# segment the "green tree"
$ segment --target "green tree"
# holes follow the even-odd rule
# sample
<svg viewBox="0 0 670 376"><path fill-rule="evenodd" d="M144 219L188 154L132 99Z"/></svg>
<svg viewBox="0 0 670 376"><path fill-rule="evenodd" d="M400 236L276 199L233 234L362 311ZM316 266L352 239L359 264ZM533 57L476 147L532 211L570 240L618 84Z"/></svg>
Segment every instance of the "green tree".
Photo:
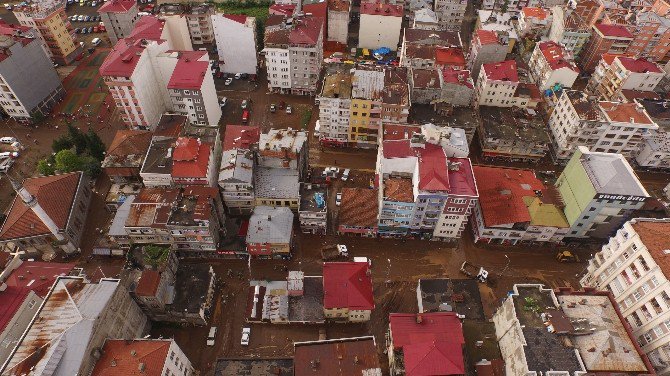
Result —
<svg viewBox="0 0 670 376"><path fill-rule="evenodd" d="M143 248L144 254L144 259L145 263L149 264L154 268L156 268L167 260L170 251L169 248L155 245L148 245Z"/></svg>
<svg viewBox="0 0 670 376"><path fill-rule="evenodd" d="M48 175L52 175L55 173L55 169L54 165L51 160L45 159L43 159L38 161L37 167L38 171L41 175L47 176Z"/></svg>
<svg viewBox="0 0 670 376"><path fill-rule="evenodd" d="M68 127L68 135L70 140L74 146L77 154L83 154L87 147L87 140L86 135L74 126L70 124Z"/></svg>
<svg viewBox="0 0 670 376"><path fill-rule="evenodd" d="M81 164L81 170L87 175L94 178L98 176L102 171L101 166L101 162L97 159L88 155L83 156L79 156Z"/></svg>
<svg viewBox="0 0 670 376"><path fill-rule="evenodd" d="M73 144L70 138L66 135L63 135L53 140L52 145L52 150L56 153L57 153L62 150L69 149L73 148Z"/></svg>
<svg viewBox="0 0 670 376"><path fill-rule="evenodd" d="M105 155L106 147L100 138L97 133L90 129L86 135L86 147L90 156L91 156L99 161L103 160Z"/></svg>
<svg viewBox="0 0 670 376"><path fill-rule="evenodd" d="M67 150L62 150L56 154L54 158L55 162L55 169L61 172L66 172L81 171L82 167L82 158L69 149L65 149Z"/></svg>

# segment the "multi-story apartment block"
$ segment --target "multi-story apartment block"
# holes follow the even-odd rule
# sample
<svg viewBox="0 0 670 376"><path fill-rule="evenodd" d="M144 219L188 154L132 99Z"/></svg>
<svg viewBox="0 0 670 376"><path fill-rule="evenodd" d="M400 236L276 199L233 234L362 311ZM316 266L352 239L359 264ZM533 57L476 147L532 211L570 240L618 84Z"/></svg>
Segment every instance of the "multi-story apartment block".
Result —
<svg viewBox="0 0 670 376"><path fill-rule="evenodd" d="M641 11L636 13L636 17L628 21L626 25L635 38L628 48L626 52L632 55L645 57L652 61L663 62L667 62L670 55L670 19L665 15L658 14L653 11Z"/></svg>
<svg viewBox="0 0 670 376"><path fill-rule="evenodd" d="M565 50L576 56L580 54L584 46L591 36L591 26L579 16L579 14L569 9L565 10L563 6L556 6L551 9L552 17L552 21L549 32L549 39L565 48Z"/></svg>
<svg viewBox="0 0 670 376"><path fill-rule="evenodd" d="M516 63L513 59L503 62L484 64L480 72L474 94L473 102L479 106L511 107L515 106L523 108L531 106L526 98L522 97L519 88L522 87L519 82Z"/></svg>
<svg viewBox="0 0 670 376"><path fill-rule="evenodd" d="M257 27L255 18L242 15L222 14L218 13L211 16L217 47L219 59L219 65L222 72L235 74L240 73L253 74L257 74L257 38L256 31Z"/></svg>
<svg viewBox="0 0 670 376"><path fill-rule="evenodd" d="M589 289L582 291L574 291L568 287L554 290L539 284L515 284L510 292L493 316L496 337L499 344L506 375L537 374L550 374L554 372L566 375L574 375L595 373L648 375L654 373L653 367L637 343L611 293ZM594 343L606 344L598 350Z"/></svg>
<svg viewBox="0 0 670 376"><path fill-rule="evenodd" d="M152 133L147 131L123 130L119 130L106 151L105 158L101 164L102 168L113 184L141 183L140 171L145 157L151 144L152 137Z"/></svg>
<svg viewBox="0 0 670 376"><path fill-rule="evenodd" d="M486 106L479 106L480 118L478 133L480 146L485 157L513 160L521 160L529 162L541 160L549 151L549 137L546 131L546 125L543 119L523 109Z"/></svg>
<svg viewBox="0 0 670 376"><path fill-rule="evenodd" d="M474 92L474 83L470 75L470 71L466 70L457 70L446 68L441 71L441 92L439 102L447 104L455 107L470 106Z"/></svg>
<svg viewBox="0 0 670 376"><path fill-rule="evenodd" d="M266 66L268 74L268 87L272 92L289 93L300 95L315 95L323 58L323 19L308 15L284 19L280 25L270 28L266 28L264 39L264 49Z"/></svg>
<svg viewBox="0 0 670 376"><path fill-rule="evenodd" d="M400 68L393 69L389 68L384 70L384 89L381 94L381 112L382 122L400 123L401 124L407 123L411 105L410 91L407 74L407 70Z"/></svg>
<svg viewBox="0 0 670 376"><path fill-rule="evenodd" d="M81 172L39 177L27 179L22 183L10 179L11 184L16 193L11 206L6 214L6 218L0 229L0 244L6 244L10 242L27 254L39 256L46 260L51 260L61 252L72 254L78 251L81 243L91 198L90 179Z"/></svg>
<svg viewBox="0 0 670 376"><path fill-rule="evenodd" d="M377 237L378 195L377 189L359 188L343 188L341 202L338 214L338 220L337 235L348 235L364 237Z"/></svg>
<svg viewBox="0 0 670 376"><path fill-rule="evenodd" d="M229 214L250 214L254 206L255 199L254 190L254 164L255 157L252 151L243 149L233 149L222 152L221 166L219 170L218 183L224 203Z"/></svg>
<svg viewBox="0 0 670 376"><path fill-rule="evenodd" d="M246 237L246 248L248 255L254 258L266 259L270 258L285 259L290 259L294 238L293 230L294 214L290 209L285 207L270 207L261 205L254 208L253 213L249 220L249 225Z"/></svg>
<svg viewBox="0 0 670 376"><path fill-rule="evenodd" d="M327 40L336 42L347 45L348 37L350 17L352 6L351 1L347 0L335 0L333 1L328 1Z"/></svg>
<svg viewBox="0 0 670 376"><path fill-rule="evenodd" d="M409 74L409 81L411 92L411 98L413 103L426 104L436 103L440 99L441 93L441 82L440 71L436 69L410 69Z"/></svg>
<svg viewBox="0 0 670 376"><path fill-rule="evenodd" d="M65 12L65 4L61 2L53 0L42 0L34 2L25 2L14 8L13 12L19 24L23 26L27 26L35 30L35 36L40 39L47 54L55 63L62 64L71 64L82 52L81 46L76 42L74 31Z"/></svg>
<svg viewBox="0 0 670 376"><path fill-rule="evenodd" d="M598 97L603 100L615 100L620 99L623 90L632 90L648 92L653 92L656 87L666 74L658 65L643 58L637 58L625 56L605 54L600 61L587 85L587 92Z"/></svg>
<svg viewBox="0 0 670 376"><path fill-rule="evenodd" d="M467 0L434 0L434 10L438 18L441 29L459 32L463 23L464 18L468 2Z"/></svg>
<svg viewBox="0 0 670 376"><path fill-rule="evenodd" d="M172 3L168 4L161 4L159 10L159 14L167 18L184 19L177 22L181 25L180 30L186 28L190 37L192 44L199 45L206 43L212 43L214 40L214 31L212 25L212 21L211 17L215 15L215 10L213 6L209 4L195 4L191 5L185 4L177 4Z"/></svg>
<svg viewBox="0 0 670 376"><path fill-rule="evenodd" d="M472 77L479 77L480 70L482 65L488 63L494 63L504 61L509 49L509 44L504 34L493 31L479 29L474 32L468 57L467 67L472 73Z"/></svg>
<svg viewBox="0 0 670 376"><path fill-rule="evenodd" d="M584 20L585 25L590 28L598 21L602 18L605 7L605 3L595 0L586 0L579 2L575 5L568 7L571 12L577 15L580 19Z"/></svg>
<svg viewBox="0 0 670 376"><path fill-rule="evenodd" d="M104 278L97 283L87 283L83 277L64 277L58 278L20 339L10 345L15 349L0 369L0 373L8 375L34 374L67 375L89 375L94 367L102 346L106 338L129 340L142 337L148 320L118 279Z"/></svg>
<svg viewBox="0 0 670 376"><path fill-rule="evenodd" d="M643 136L643 140L635 159L637 164L644 167L662 169L670 169L670 102L663 100L652 100L644 99L638 101L645 109L652 119L659 127L659 129Z"/></svg>
<svg viewBox="0 0 670 376"><path fill-rule="evenodd" d="M586 147L580 146L575 152L556 182L555 186L562 198L565 206L563 210L570 226L570 231L565 238L580 238L603 239L612 235L629 217L634 210L641 208L650 196L640 182L630 165L621 154L590 152Z"/></svg>
<svg viewBox="0 0 670 376"><path fill-rule="evenodd" d="M37 117L46 117L52 108L64 95L64 89L51 61L45 52L39 40L35 39L37 32L33 29L26 26L11 25L0 20L0 34L4 39L2 43L0 54L0 105L6 114L15 119L22 122L28 122ZM39 85L34 84L39 81Z"/></svg>
<svg viewBox="0 0 670 376"><path fill-rule="evenodd" d="M592 27L591 37L588 42L584 47L580 55L580 64L582 69L586 72L590 73L594 71L602 56L607 53L612 54L623 54L629 47L635 37L630 33L625 26L620 25L606 24L600 23Z"/></svg>
<svg viewBox="0 0 670 376"><path fill-rule="evenodd" d="M594 145L589 145L594 152L619 153L625 157L631 159L634 157L642 142L644 136L658 129L658 125L654 123L646 112L643 106L637 103L600 102L599 105L609 127L601 130L600 137Z"/></svg>
<svg viewBox="0 0 670 376"><path fill-rule="evenodd" d="M323 308L325 318L337 322L365 322L369 321L373 309L375 308L371 272L369 262L324 262L323 267Z"/></svg>
<svg viewBox="0 0 670 376"><path fill-rule="evenodd" d="M225 216L218 189L213 187L193 186L186 186L182 188L161 189L157 188L146 188L140 191L127 211L118 210L114 221L123 224L122 235L117 237L119 243L140 244L158 244L165 245L176 251L179 257L198 258L217 258L217 247L225 231Z"/></svg>
<svg viewBox="0 0 670 376"><path fill-rule="evenodd" d="M545 36L549 30L552 22L552 18L550 10L542 8L526 7L521 10L518 17L517 30L518 35L522 37L532 37Z"/></svg>
<svg viewBox="0 0 670 376"><path fill-rule="evenodd" d="M536 45L529 62L530 73L537 84L540 90L544 90L555 87L557 85L561 88L571 88L579 74L579 70L576 65L562 47L554 42L541 42Z"/></svg>
<svg viewBox="0 0 670 376"><path fill-rule="evenodd" d="M289 129L271 129L266 133L262 133L259 138L258 155L258 163L260 167L289 169L297 171L301 180L307 171L308 155L307 132Z"/></svg>
<svg viewBox="0 0 670 376"><path fill-rule="evenodd" d="M532 170L511 169L495 167L475 166L474 172L480 196L472 217L472 229L476 243L481 241L493 244L516 244L520 242L543 242L560 243L568 232L570 227L562 210L560 200L549 187L544 185L535 175Z"/></svg>
<svg viewBox="0 0 670 376"><path fill-rule="evenodd" d="M599 139L600 129L607 126L606 118L600 109L597 102L589 100L587 95L581 91L571 90L564 90L559 96L557 103L552 112L549 119L549 127L551 131L553 144L552 151L552 157L564 160L570 158L576 146L594 144Z"/></svg>
<svg viewBox="0 0 670 376"><path fill-rule="evenodd" d="M112 0L103 3L98 10L102 21L105 26L109 38L112 45L116 44L119 40L130 36L135 24L139 18L137 2L133 0Z"/></svg>
<svg viewBox="0 0 670 376"><path fill-rule="evenodd" d="M325 235L327 231L328 215L327 205L328 199L327 194L328 190L326 185L322 185L309 183L302 183L300 190L300 205L298 211L300 228L303 233L307 233Z"/></svg>
<svg viewBox="0 0 670 376"><path fill-rule="evenodd" d="M385 74L383 69L372 66L358 66L354 71L352 79L352 94L350 114L350 123L349 142L357 147L366 148L373 148L377 147L378 134L382 124L382 91L384 90L385 78Z"/></svg>
<svg viewBox="0 0 670 376"><path fill-rule="evenodd" d="M221 116L221 109L219 105L211 69L206 51L173 51L173 45L190 45L190 40L185 40L183 35L174 36L167 22L153 16L145 16L139 20L130 36L119 41L107 57L100 68L100 72L109 88L124 121L131 129L155 129L163 113L169 110L187 115L189 122L198 125L216 126Z"/></svg>
<svg viewBox="0 0 670 376"><path fill-rule="evenodd" d="M462 48L462 41L458 32L448 31L438 31L408 28L404 30L400 54L400 66L419 69L430 68L445 66L452 66L456 69L465 69L465 60Z"/></svg>
<svg viewBox="0 0 670 376"><path fill-rule="evenodd" d="M191 376L196 374L194 367L174 339L129 339L125 340L113 339L107 339L102 347L100 356L90 376L104 376L118 373L121 369L130 371L141 370L140 372L149 376L160 375L178 375Z"/></svg>
<svg viewBox="0 0 670 376"><path fill-rule="evenodd" d="M154 137L146 154L140 173L143 182L146 187L158 187L162 186L169 187L177 185L201 185L213 187L217 178L216 171L218 164L216 143L204 142L200 138L186 137L171 138L167 137Z"/></svg>
<svg viewBox="0 0 670 376"><path fill-rule="evenodd" d="M401 25L403 18L403 5L395 5L379 1L362 2L360 6L360 18L359 37L358 48L376 49L384 47L396 51L400 42Z"/></svg>
<svg viewBox="0 0 670 376"><path fill-rule="evenodd" d="M507 53L512 53L517 40L519 40L519 36L516 29L514 21L517 16L513 12L509 12L485 10L479 10L478 12L475 26L475 30L484 30L493 31L497 33L499 37L503 39L508 48Z"/></svg>
<svg viewBox="0 0 670 376"><path fill-rule="evenodd" d="M627 222L610 237L609 241L589 262L586 273L580 281L583 286L593 287L600 290L609 290L613 295L623 316L631 327L633 336L646 354L659 375L668 375L670 371L670 331L665 324L670 318L670 287L668 276L670 272L665 261L670 244L668 236L670 229L670 219L654 219L636 218Z"/></svg>
<svg viewBox="0 0 670 376"><path fill-rule="evenodd" d="M353 75L345 65L340 66L329 66L325 74L321 93L318 97L319 105L319 140L323 145L330 146L347 146L349 138L349 129L351 102L352 84Z"/></svg>
<svg viewBox="0 0 670 376"><path fill-rule="evenodd" d="M410 24L412 29L428 30L432 30L437 31L443 29L440 25L436 13L429 9L420 9L414 12L414 18Z"/></svg>

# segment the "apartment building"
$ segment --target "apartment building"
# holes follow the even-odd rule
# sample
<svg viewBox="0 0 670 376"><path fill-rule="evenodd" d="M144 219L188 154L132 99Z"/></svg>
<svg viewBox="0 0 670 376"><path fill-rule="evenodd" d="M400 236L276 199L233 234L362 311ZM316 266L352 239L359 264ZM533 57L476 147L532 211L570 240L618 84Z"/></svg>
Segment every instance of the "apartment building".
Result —
<svg viewBox="0 0 670 376"><path fill-rule="evenodd" d="M668 60L670 51L670 21L666 15L660 14L653 11L639 11L634 19L630 19L626 26L635 38L628 48L626 52L632 55L645 57L652 61L659 62L665 62Z"/></svg>
<svg viewBox="0 0 670 376"><path fill-rule="evenodd" d="M101 350L101 356L97 361L90 376L104 376L117 373L121 370L141 370L140 372L148 376L171 375L180 375L189 376L197 374L189 359L178 345L174 339L130 339L126 340L112 339L106 339Z"/></svg>
<svg viewBox="0 0 670 376"><path fill-rule="evenodd" d="M562 198L565 205L563 210L570 226L570 231L565 238L580 239L604 239L612 235L629 218L633 211L641 208L650 196L640 182L630 165L621 154L594 152L589 151L586 147L580 146L575 152L556 182L555 186Z"/></svg>
<svg viewBox="0 0 670 376"><path fill-rule="evenodd" d="M139 18L137 2L132 0L112 0L102 3L104 4L97 9L102 21L105 26L108 36L112 45L115 45L119 40L130 36L135 24Z"/></svg>
<svg viewBox="0 0 670 376"><path fill-rule="evenodd" d="M550 10L542 8L524 7L518 15L517 32L521 37L532 37L545 36L549 30L550 26L552 22L552 18Z"/></svg>
<svg viewBox="0 0 670 376"><path fill-rule="evenodd" d="M318 96L319 110L319 141L322 145L329 146L347 146L349 142L349 136L350 130L349 126L352 97L352 83L353 75L349 70L346 65L328 66L327 67L320 95Z"/></svg>
<svg viewBox="0 0 670 376"><path fill-rule="evenodd" d="M72 254L78 251L81 243L91 198L90 179L81 172L70 173L25 179L22 183L9 179L16 194L11 205L6 213L6 219L0 228L0 244L6 244L10 242L20 250L27 254L41 257L45 260L51 260L62 252Z"/></svg>
<svg viewBox="0 0 670 376"><path fill-rule="evenodd" d="M215 14L215 7L209 4L195 4L190 6L190 11L185 14L192 43L197 45L211 43L215 41L215 35L213 25L213 17Z"/></svg>
<svg viewBox="0 0 670 376"><path fill-rule="evenodd" d="M607 121L597 102L589 100L587 95L581 91L569 90L565 90L559 94L557 103L550 116L548 124L552 135L552 157L563 160L569 159L577 146L595 144L600 137L600 129L608 126Z"/></svg>
<svg viewBox="0 0 670 376"><path fill-rule="evenodd" d="M76 42L73 28L69 21L65 12L65 4L61 2L53 0L42 0L35 2L27 2L17 6L13 10L14 15L20 25L29 27L35 30L36 37L39 38L47 55L56 63L64 65L71 64L82 52L81 46Z"/></svg>
<svg viewBox="0 0 670 376"><path fill-rule="evenodd" d="M378 193L377 189L360 188L343 188L341 202L338 215L337 235L345 235L367 237L377 237L378 213Z"/></svg>
<svg viewBox="0 0 670 376"><path fill-rule="evenodd" d="M246 250L250 257L262 259L290 259L292 250L294 237L293 230L294 214L289 208L283 207L272 207L259 205L255 207L249 221L249 226L246 237Z"/></svg>
<svg viewBox="0 0 670 376"><path fill-rule="evenodd" d="M348 0L337 0L335 1L328 1L327 40L336 42L347 45L348 37L350 17L352 6L351 2Z"/></svg>
<svg viewBox="0 0 670 376"><path fill-rule="evenodd" d="M570 226L561 208L560 199L551 188L540 181L532 170L513 169L496 167L474 166L474 174L480 196L472 217L472 229L475 241L493 244L513 245L519 243L527 243L544 242L560 244L569 230Z"/></svg>
<svg viewBox="0 0 670 376"><path fill-rule="evenodd" d="M605 117L608 127L604 129L595 145L590 145L593 151L611 153L619 153L629 159L634 158L640 146L645 135L649 134L649 132L658 130L658 125L656 125L646 112L643 106L637 103L600 102L599 105Z"/></svg>
<svg viewBox="0 0 670 376"><path fill-rule="evenodd" d="M211 20L213 27L219 58L219 66L222 72L234 74L240 73L253 74L257 73L257 31L256 18L242 15L223 14L218 13L211 16Z"/></svg>
<svg viewBox="0 0 670 376"><path fill-rule="evenodd" d="M358 44L358 48L376 49L384 47L388 48L393 51L397 50L400 42L401 26L403 18L403 5L397 5L378 1L361 3L360 12L359 40Z"/></svg>
<svg viewBox="0 0 670 376"><path fill-rule="evenodd" d="M325 319L338 322L360 323L369 321L371 314L375 307L370 266L367 262L324 262L323 267L323 307Z"/></svg>
<svg viewBox="0 0 670 376"><path fill-rule="evenodd" d="M254 183L254 177L255 157L252 151L243 149L233 149L222 152L221 165L219 169L218 183L224 203L229 214L250 214L255 204Z"/></svg>
<svg viewBox="0 0 670 376"><path fill-rule="evenodd" d="M442 93L442 85L440 71L436 69L410 69L409 74L409 82L411 93L412 102L420 104L430 104L438 102Z"/></svg>
<svg viewBox="0 0 670 376"><path fill-rule="evenodd" d="M515 94L519 85L519 81L516 62L513 60L509 60L503 62L484 64L478 77L473 100L476 105L482 105L500 107L511 107L517 105Z"/></svg>
<svg viewBox="0 0 670 376"><path fill-rule="evenodd" d="M583 71L590 73L594 71L603 54L623 54L629 47L633 41L634 37L625 26L612 24L606 24L600 23L592 27L591 37L588 42L584 47L580 55L580 64Z"/></svg>
<svg viewBox="0 0 670 376"><path fill-rule="evenodd" d="M298 211L300 228L303 233L326 235L328 229L327 225L328 221L328 213L327 206L328 198L327 194L328 192L327 185L307 183L302 183L300 189L300 205Z"/></svg>
<svg viewBox="0 0 670 376"><path fill-rule="evenodd" d="M0 51L0 105L6 114L19 122L29 122L34 119L48 116L51 110L61 99L64 95L64 90L59 77L37 36L37 32L33 29L26 26L11 25L0 20L0 34L4 39ZM37 81L41 85L34 85Z"/></svg>
<svg viewBox="0 0 670 376"><path fill-rule="evenodd" d="M458 32L448 31L437 31L408 28L404 30L400 53L400 66L410 68L422 69L449 66L455 69L465 69L465 59L462 48L462 41Z"/></svg>
<svg viewBox="0 0 670 376"><path fill-rule="evenodd" d="M216 153L217 148L215 144L201 140L200 138L186 137L173 138L169 137L154 137L147 152L139 174L145 187L169 187L177 185L201 185L211 187L215 186L216 172L218 164Z"/></svg>
<svg viewBox="0 0 670 376"><path fill-rule="evenodd" d="M459 32L463 23L468 1L466 0L434 0L434 11L438 18L440 29Z"/></svg>
<svg viewBox="0 0 670 376"><path fill-rule="evenodd" d="M271 28L266 28L264 39L264 45L265 61L268 74L268 89L273 92L288 93L300 95L315 95L323 58L323 20L317 17L306 15L284 19L281 24Z"/></svg>
<svg viewBox="0 0 670 376"><path fill-rule="evenodd" d="M381 374L382 370L377 352L377 344L374 336L360 336L362 337L329 339L316 341L294 342L294 356L291 362L291 371L280 371L289 374L294 371L294 376L304 376L314 372L313 361L319 359L318 369L326 371L336 369L344 375L353 375L369 373L376 375ZM275 365L269 369L276 369Z"/></svg>
<svg viewBox="0 0 670 376"><path fill-rule="evenodd" d="M563 88L571 88L579 74L579 70L572 59L561 46L551 41L546 42L541 42L536 45L530 58L529 65L531 75L537 84L539 89L543 91L556 86Z"/></svg>
<svg viewBox="0 0 670 376"><path fill-rule="evenodd" d="M495 31L499 37L503 39L508 48L507 53L512 53L514 46L519 39L519 36L514 21L518 17L514 12L506 11L477 10L477 19L475 25L475 30L482 30Z"/></svg>
<svg viewBox="0 0 670 376"><path fill-rule="evenodd" d="M479 29L474 32L468 57L467 67L472 73L472 77L479 77L480 69L483 64L500 62L505 60L509 49L509 43L505 37L504 33L500 33L493 31Z"/></svg>
<svg viewBox="0 0 670 376"><path fill-rule="evenodd" d="M544 119L524 109L486 106L479 106L480 119L478 130L479 142L483 155L488 158L500 158L513 161L522 161L531 162L541 160L549 151L550 139L546 131L546 125Z"/></svg>
<svg viewBox="0 0 670 376"><path fill-rule="evenodd" d="M618 100L622 95L622 90L632 90L646 92L653 92L656 87L666 74L658 65L643 58L638 58L626 56L605 54L602 57L590 79L587 85L587 92L598 97L603 100Z"/></svg>
<svg viewBox="0 0 670 376"><path fill-rule="evenodd" d="M207 51L173 51L174 45L187 45L190 49L190 41L180 34L170 31L169 23L154 16L145 16L139 20L130 36L119 41L114 47L100 67L100 71L121 113L121 118L131 129L154 130L164 112L172 111L184 114L192 124L211 126L218 125L221 114Z"/></svg>
<svg viewBox="0 0 670 376"><path fill-rule="evenodd" d="M581 17L578 13L570 9L566 9L562 6L555 6L551 9L552 21L548 35L550 40L564 47L565 50L576 56L579 56L584 46L588 41L591 35L591 25Z"/></svg>
<svg viewBox="0 0 670 376"><path fill-rule="evenodd" d="M643 136L643 140L635 160L639 166L657 169L666 169L670 168L670 103L664 100L657 100L643 99L638 101L644 108L654 122L659 126L658 130L652 131Z"/></svg>
<svg viewBox="0 0 670 376"><path fill-rule="evenodd" d="M261 133L259 140L258 161L259 167L288 169L296 171L301 179L307 173L308 153L307 132L303 131L299 131L289 128L287 129L271 129L266 133Z"/></svg>
<svg viewBox="0 0 670 376"><path fill-rule="evenodd" d="M44 374L60 374L65 375L90 374L95 365L97 354L95 350L101 348L106 338L129 340L142 337L145 333L147 318L130 296L118 279L103 278L97 283L89 283L81 277L58 277L28 327L17 342L12 344L14 348L8 360L2 365L0 372L9 375L20 375L39 370ZM43 356L35 357L36 352Z"/></svg>
<svg viewBox="0 0 670 376"><path fill-rule="evenodd" d="M561 288L555 291L538 284L515 284L510 292L493 316L496 336L505 366L505 373L509 375L534 374L557 372L566 375L576 375L586 373L652 374L655 371L633 335L611 293L590 289L583 291L574 291L569 288ZM594 343L606 344L599 350L595 350Z"/></svg>
<svg viewBox="0 0 670 376"><path fill-rule="evenodd" d="M670 290L667 276L670 272L665 261L667 257L665 250L670 248L667 235L670 230L670 221L666 219L656 219L636 218L627 222L610 237L608 243L589 261L586 273L580 281L581 285L611 292L627 322L631 327L633 336L659 375L666 375L670 373L670 330L665 324L670 318Z"/></svg>
<svg viewBox="0 0 670 376"><path fill-rule="evenodd" d="M441 73L441 92L439 102L447 104L456 107L468 107L472 102L472 98L474 94L474 83L470 75L470 70L457 70L449 68L444 68Z"/></svg>
<svg viewBox="0 0 670 376"><path fill-rule="evenodd" d="M378 134L382 124L382 93L385 83L385 74L383 69L372 66L364 66L362 65L355 68L352 78L352 83L350 117L350 126L349 141L352 146L363 148L373 148L377 147Z"/></svg>
<svg viewBox="0 0 670 376"><path fill-rule="evenodd" d="M218 189L213 187L193 186L186 186L182 188L145 188L138 193L127 211L118 210L114 222L119 223L121 227L119 236L115 236L119 243L134 244L159 244L167 246L176 251L179 257L198 258L217 258L216 252L221 236L225 235L225 216Z"/></svg>
<svg viewBox="0 0 670 376"><path fill-rule="evenodd" d="M147 152L151 144L152 137L152 133L147 131L119 130L106 151L105 158L101 164L102 168L113 184L137 183L141 183L140 171Z"/></svg>
<svg viewBox="0 0 670 376"><path fill-rule="evenodd" d="M410 24L410 27L414 29L428 30L432 30L437 31L443 28L440 26L438 18L435 12L429 9L420 9L414 12L414 18Z"/></svg>
<svg viewBox="0 0 670 376"><path fill-rule="evenodd" d="M407 70L402 68L388 68L384 70L384 89L381 94L381 115L383 123L387 122L403 124L407 123L411 105L410 89L408 79Z"/></svg>

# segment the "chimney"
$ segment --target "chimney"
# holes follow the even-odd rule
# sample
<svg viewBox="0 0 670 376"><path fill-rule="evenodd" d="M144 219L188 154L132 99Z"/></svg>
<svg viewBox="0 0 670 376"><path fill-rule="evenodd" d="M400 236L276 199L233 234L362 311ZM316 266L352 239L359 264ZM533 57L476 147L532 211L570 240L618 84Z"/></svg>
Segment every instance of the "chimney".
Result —
<svg viewBox="0 0 670 376"><path fill-rule="evenodd" d="M134 350L131 350L130 354L132 355L130 356L136 357L137 355L137 354L136 350L132 349Z"/></svg>
<svg viewBox="0 0 670 376"><path fill-rule="evenodd" d="M143 363L139 363L138 368L138 370L140 373L144 373L146 367L145 363L141 362Z"/></svg>
<svg viewBox="0 0 670 376"><path fill-rule="evenodd" d="M357 355L355 355L354 358L354 364L359 364L359 359Z"/></svg>
<svg viewBox="0 0 670 376"><path fill-rule="evenodd" d="M421 324L423 319L422 320L422 316L421 314L417 314L416 317L416 322L417 324Z"/></svg>
<svg viewBox="0 0 670 376"><path fill-rule="evenodd" d="M267 219L269 221L271 221L271 215L268 214Z"/></svg>

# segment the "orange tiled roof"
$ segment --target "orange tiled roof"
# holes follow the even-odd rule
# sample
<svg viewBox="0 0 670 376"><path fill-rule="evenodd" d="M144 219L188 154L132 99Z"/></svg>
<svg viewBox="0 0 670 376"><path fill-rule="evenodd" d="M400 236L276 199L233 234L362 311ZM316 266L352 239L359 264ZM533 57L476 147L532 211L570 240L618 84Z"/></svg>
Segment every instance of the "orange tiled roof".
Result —
<svg viewBox="0 0 670 376"><path fill-rule="evenodd" d="M640 239L647 248L651 256L658 265L666 277L670 277L670 254L666 254L666 252L670 247L670 237L667 235L670 234L670 222L666 221L638 221L632 225L633 229L638 233Z"/></svg>
<svg viewBox="0 0 670 376"><path fill-rule="evenodd" d="M161 376L167 358L171 343L171 340L135 340L131 341L123 340L107 340L103 348L102 354L90 376L115 376L119 375L130 376ZM143 364L143 370L141 370L141 364Z"/></svg>

